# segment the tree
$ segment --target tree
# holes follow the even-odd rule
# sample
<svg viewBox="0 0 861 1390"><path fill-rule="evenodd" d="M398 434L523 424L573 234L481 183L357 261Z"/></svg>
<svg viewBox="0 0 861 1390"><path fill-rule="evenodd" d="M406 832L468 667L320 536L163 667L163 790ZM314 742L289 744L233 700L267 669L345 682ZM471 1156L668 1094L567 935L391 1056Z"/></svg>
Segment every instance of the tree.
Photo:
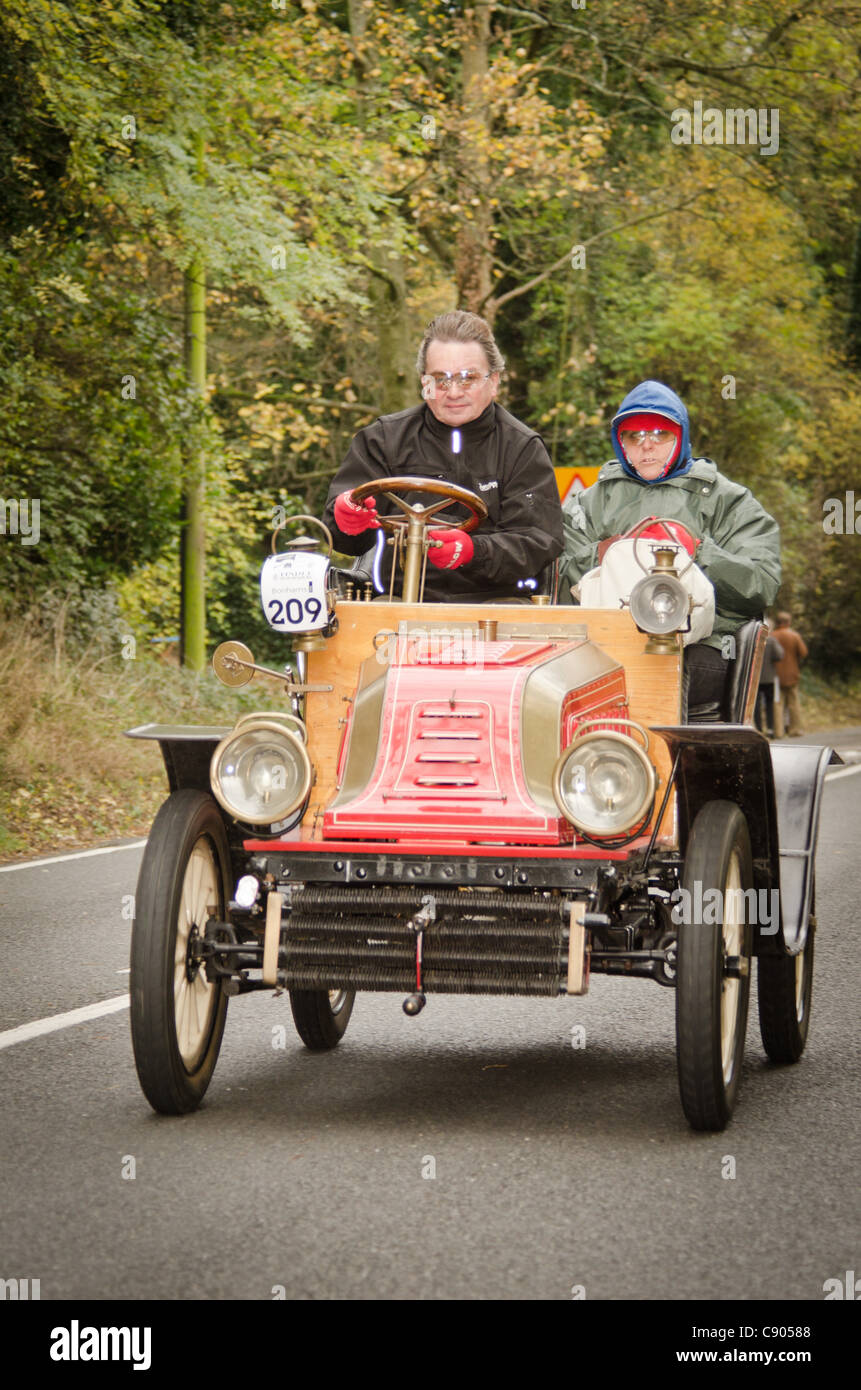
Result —
<svg viewBox="0 0 861 1390"><path fill-rule="evenodd" d="M21 222L24 199L47 210L44 225L8 245L9 274L26 264L33 295L84 304L92 299L92 285L137 264L151 287L140 295L163 325L160 354L178 342L170 327L181 283L201 285L204 258L213 286L226 286L249 318L278 323L300 341L308 341L304 315L310 305L361 302L335 249L306 244L297 230L286 184L292 172L288 139L278 161L269 162L273 125L254 111L272 102L256 62L264 36L241 28L254 7L237 6L219 31L213 24L206 53L193 53L184 37L202 20L200 6L124 2L107 6L88 0L72 8L15 0L4 16L18 89L32 99L31 120L45 123L58 156L53 162L22 159L4 220L9 232ZM52 576L63 568L62 547L69 542L83 583L97 573L121 572L141 554L132 547L117 555L107 533L87 558L82 535L95 535L104 495L90 449L95 411L124 409L129 420L161 402L157 424L166 424L162 387L178 388L175 362L157 383L144 375L155 359L133 332L112 358L125 365L123 407L105 401L105 387L74 412L85 441L69 471L71 397L65 376L40 422L43 435L53 430L63 444L35 441L22 422L26 396L45 377L32 362L28 382L20 382L21 413L8 412L4 423L12 458L19 454L32 480L40 474L47 484L44 544L6 569ZM201 496L206 458L212 466L218 424L201 396L206 383L196 361L192 391L178 391L163 438L152 437L150 469L163 471L175 499L178 445L183 441L192 479L188 492ZM331 99L326 91L307 95L297 70L281 72L301 111ZM17 384L15 360L28 325L18 318L19 336L7 343L6 361L13 386ZM55 366L43 332L31 349L37 358ZM69 491L91 499L79 507L61 505ZM336 223L342 207L329 197L329 225ZM81 278L73 280L64 267L74 263ZM34 463L40 449L47 455L44 467ZM58 468L49 464L52 451L62 458ZM74 254L72 236L87 250ZM192 659L203 661L199 639ZM202 323L200 300L192 309Z"/></svg>

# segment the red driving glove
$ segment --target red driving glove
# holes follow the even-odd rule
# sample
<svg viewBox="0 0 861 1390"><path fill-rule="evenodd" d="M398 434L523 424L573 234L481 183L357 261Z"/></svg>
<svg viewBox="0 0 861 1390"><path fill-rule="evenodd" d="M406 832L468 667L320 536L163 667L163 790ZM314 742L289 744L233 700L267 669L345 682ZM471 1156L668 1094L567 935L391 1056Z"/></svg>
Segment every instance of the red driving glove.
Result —
<svg viewBox="0 0 861 1390"><path fill-rule="evenodd" d="M338 529L347 535L358 535L370 528L378 528L376 501L371 497L358 504L352 501L350 491L345 491L336 498L333 505L334 520Z"/></svg>
<svg viewBox="0 0 861 1390"><path fill-rule="evenodd" d="M461 529L434 529L429 532L430 538L442 544L431 547L428 552L428 561L436 567L444 569L454 569L471 562L474 552L474 546L469 534Z"/></svg>

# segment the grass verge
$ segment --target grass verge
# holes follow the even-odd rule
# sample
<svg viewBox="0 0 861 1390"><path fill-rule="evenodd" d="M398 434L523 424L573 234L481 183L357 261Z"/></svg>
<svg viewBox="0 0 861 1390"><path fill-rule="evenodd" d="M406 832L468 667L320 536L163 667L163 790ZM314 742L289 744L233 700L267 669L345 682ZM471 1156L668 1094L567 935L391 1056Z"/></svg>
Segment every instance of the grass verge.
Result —
<svg viewBox="0 0 861 1390"><path fill-rule="evenodd" d="M168 788L160 750L155 743L124 738L123 730L150 722L232 725L240 713L261 704L260 685L234 692L221 685L209 669L198 676L149 656L125 660L94 645L70 654L60 634L48 635L21 619L0 619L0 859L7 862L51 852L90 847L131 836L145 836Z"/></svg>
<svg viewBox="0 0 861 1390"><path fill-rule="evenodd" d="M861 726L861 677L857 676L842 680L830 680L809 669L802 671L800 696L804 728L809 732L851 726Z"/></svg>

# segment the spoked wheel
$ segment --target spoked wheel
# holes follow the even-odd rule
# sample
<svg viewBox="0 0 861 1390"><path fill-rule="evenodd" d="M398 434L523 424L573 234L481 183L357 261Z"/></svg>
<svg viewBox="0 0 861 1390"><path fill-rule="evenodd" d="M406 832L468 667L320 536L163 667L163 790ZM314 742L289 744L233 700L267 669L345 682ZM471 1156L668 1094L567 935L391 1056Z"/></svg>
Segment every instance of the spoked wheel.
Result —
<svg viewBox="0 0 861 1390"><path fill-rule="evenodd" d="M337 1046L346 1031L355 1000L355 992L346 990L295 990L289 990L292 1013L298 1034L308 1048L315 1051L329 1050Z"/></svg>
<svg viewBox="0 0 861 1390"><path fill-rule="evenodd" d="M197 1108L209 1084L220 1049L228 1000L220 980L210 984L193 950L211 915L223 920L229 893L229 851L222 817L212 797L204 792L185 789L173 793L158 811L145 851L138 880L132 937L130 982L132 1040L139 1081L149 1102L161 1114L182 1114Z"/></svg>
<svg viewBox="0 0 861 1390"><path fill-rule="evenodd" d="M739 1086L745 1039L750 983L751 929L745 921L746 905L743 891L752 887L752 860L748 828L744 815L733 802L715 801L707 803L696 816L689 839L681 885L689 896L682 895L682 903L692 907L691 920L679 927L678 946L676 1016L678 1074L682 1105L691 1126L698 1130L722 1130L730 1119Z"/></svg>
<svg viewBox="0 0 861 1390"><path fill-rule="evenodd" d="M761 1035L767 1056L775 1063L796 1063L800 1058L806 1045L810 1017L814 955L815 915L815 887L811 894L811 907L805 944L801 952L791 957L759 957L757 962L759 1015Z"/></svg>

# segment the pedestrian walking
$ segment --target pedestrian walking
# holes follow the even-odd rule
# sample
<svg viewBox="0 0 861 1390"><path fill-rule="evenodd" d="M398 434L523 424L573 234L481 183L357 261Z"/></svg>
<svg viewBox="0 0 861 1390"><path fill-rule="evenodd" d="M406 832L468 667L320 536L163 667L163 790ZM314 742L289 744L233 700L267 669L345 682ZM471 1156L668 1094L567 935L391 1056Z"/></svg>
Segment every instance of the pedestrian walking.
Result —
<svg viewBox="0 0 861 1390"><path fill-rule="evenodd" d="M787 612L778 612L776 622L775 636L784 650L784 657L775 665L780 684L785 718L788 724L787 732L791 737L800 736L803 732L799 690L801 664L808 657L808 649L802 637L791 626L791 614Z"/></svg>

